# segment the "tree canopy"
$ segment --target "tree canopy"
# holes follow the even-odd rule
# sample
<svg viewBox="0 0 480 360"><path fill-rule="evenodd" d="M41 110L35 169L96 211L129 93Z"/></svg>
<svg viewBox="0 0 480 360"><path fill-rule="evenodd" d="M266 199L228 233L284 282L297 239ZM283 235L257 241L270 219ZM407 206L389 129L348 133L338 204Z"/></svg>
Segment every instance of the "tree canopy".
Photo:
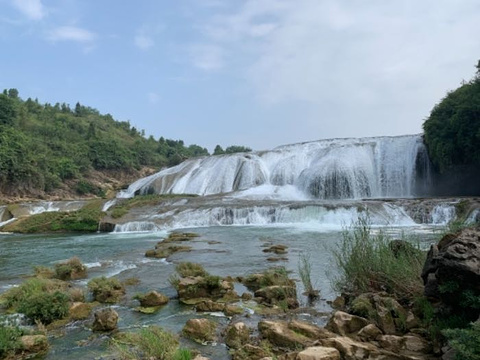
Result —
<svg viewBox="0 0 480 360"><path fill-rule="evenodd" d="M453 91L449 92L445 98L433 108L430 115L423 125L425 141L432 162L437 169L441 172L445 172L457 166L476 166L480 165L480 60L477 65L477 71L475 77L470 81L461 85L460 87Z"/></svg>

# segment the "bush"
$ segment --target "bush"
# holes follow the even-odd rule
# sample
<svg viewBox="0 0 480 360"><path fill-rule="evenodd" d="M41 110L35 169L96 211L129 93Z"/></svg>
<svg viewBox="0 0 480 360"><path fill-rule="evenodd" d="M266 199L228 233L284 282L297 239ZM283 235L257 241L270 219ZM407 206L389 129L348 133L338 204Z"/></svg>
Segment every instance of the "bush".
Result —
<svg viewBox="0 0 480 360"><path fill-rule="evenodd" d="M18 310L19 312L36 321L39 321L45 324L48 324L56 320L64 318L68 315L69 307L69 296L59 291L52 293L42 293L36 294L24 299L19 303Z"/></svg>
<svg viewBox="0 0 480 360"><path fill-rule="evenodd" d="M450 345L456 352L456 359L461 360L480 360L480 322L476 322L472 323L470 327L466 329L448 329L443 331L443 333L447 338Z"/></svg>
<svg viewBox="0 0 480 360"><path fill-rule="evenodd" d="M334 284L337 290L357 295L366 292L372 292L385 291L401 300L407 300L423 295L423 282L420 276L425 260L426 254L420 250L418 245L410 245L406 242L402 242L403 247L392 247L392 239L383 232L373 235L369 225L368 215L360 218L350 229L343 230L343 240L333 252L335 261L340 273Z"/></svg>
<svg viewBox="0 0 480 360"><path fill-rule="evenodd" d="M30 298L43 293L53 293L57 291L62 291L66 289L66 284L57 280L44 279L40 278L31 278L22 283L20 286L11 289L2 295L4 297L6 306L15 310L17 310L21 303L28 300Z"/></svg>
<svg viewBox="0 0 480 360"><path fill-rule="evenodd" d="M0 325L0 359L7 359L9 356L14 354L22 349L22 345L19 339L25 333L20 328Z"/></svg>
<svg viewBox="0 0 480 360"><path fill-rule="evenodd" d="M103 276L102 277L93 279L88 283L88 288L92 293L95 300L104 303L114 303L118 302L121 296L125 294L125 289L118 279L114 278L107 278Z"/></svg>
<svg viewBox="0 0 480 360"><path fill-rule="evenodd" d="M137 333L126 333L122 334L112 341L112 345L114 349L118 354L120 359L124 360L147 359L170 360L191 360L192 354L188 349L178 349L179 344L177 338L172 334L157 326L150 326L150 327L142 329Z"/></svg>
<svg viewBox="0 0 480 360"><path fill-rule="evenodd" d="M177 265L176 268L177 273L182 277L186 277L191 276L193 277L198 276L205 276L209 275L207 271L204 269L202 265L196 263L186 262L182 262Z"/></svg>

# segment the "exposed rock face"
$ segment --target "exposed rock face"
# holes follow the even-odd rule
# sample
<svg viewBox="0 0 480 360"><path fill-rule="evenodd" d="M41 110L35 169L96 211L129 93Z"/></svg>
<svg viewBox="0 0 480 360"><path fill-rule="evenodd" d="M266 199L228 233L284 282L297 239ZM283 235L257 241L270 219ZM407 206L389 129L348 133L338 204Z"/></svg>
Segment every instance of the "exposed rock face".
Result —
<svg viewBox="0 0 480 360"><path fill-rule="evenodd" d="M140 297L138 299L142 307L154 307L163 305L167 304L169 300L168 297L156 291L151 291Z"/></svg>
<svg viewBox="0 0 480 360"><path fill-rule="evenodd" d="M476 229L464 229L455 234L448 234L443 237L437 245L432 245L427 257L422 273L422 277L425 285L425 294L426 296L438 299L453 313L463 311L465 315L470 317L472 321L476 320L480 314L480 310L473 307L466 307L462 309L457 305L468 295L476 296L480 296L480 230Z"/></svg>
<svg viewBox="0 0 480 360"><path fill-rule="evenodd" d="M92 328L93 331L111 331L116 329L118 320L118 313L114 310L110 308L105 308L100 310L99 310L94 313L94 317L95 317Z"/></svg>
<svg viewBox="0 0 480 360"><path fill-rule="evenodd" d="M45 352L48 348L48 341L46 336L44 335L25 335L20 338L20 341L22 345L24 351L28 353L36 353Z"/></svg>
<svg viewBox="0 0 480 360"><path fill-rule="evenodd" d="M208 341L213 341L215 338L216 324L208 319L191 319L187 321L187 322L182 331L185 336L202 343Z"/></svg>

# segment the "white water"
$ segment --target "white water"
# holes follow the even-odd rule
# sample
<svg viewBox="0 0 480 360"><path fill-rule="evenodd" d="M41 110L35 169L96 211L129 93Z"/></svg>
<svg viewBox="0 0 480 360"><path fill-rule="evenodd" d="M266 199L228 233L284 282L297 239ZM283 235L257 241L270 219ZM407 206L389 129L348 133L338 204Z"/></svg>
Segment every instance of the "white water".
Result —
<svg viewBox="0 0 480 360"><path fill-rule="evenodd" d="M150 221L133 221L135 222L130 222L123 224L117 224L115 227L113 232L152 232L159 231L160 229L156 224Z"/></svg>
<svg viewBox="0 0 480 360"><path fill-rule="evenodd" d="M454 205L450 204L441 204L434 207L431 216L431 223L435 225L446 225L454 219L456 215L456 210Z"/></svg>
<svg viewBox="0 0 480 360"><path fill-rule="evenodd" d="M325 199L350 199L392 197L411 197L416 195L416 187L425 188L425 182L429 182L428 175L421 180L422 184L417 183L417 162L424 158L425 149L420 134L410 136L325 140L279 147L271 151L214 156L188 160L178 165L137 181L126 190L119 193L118 198L131 197L138 193L166 193L206 195L237 192L234 196L251 197L255 199L276 198L302 200L314 198ZM428 164L421 164L423 169L428 168Z"/></svg>

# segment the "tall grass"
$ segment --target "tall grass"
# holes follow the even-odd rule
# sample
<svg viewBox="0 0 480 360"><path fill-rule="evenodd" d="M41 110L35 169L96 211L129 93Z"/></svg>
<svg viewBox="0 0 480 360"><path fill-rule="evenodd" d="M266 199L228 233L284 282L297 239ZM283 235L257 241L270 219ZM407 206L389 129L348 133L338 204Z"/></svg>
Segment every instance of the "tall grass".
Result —
<svg viewBox="0 0 480 360"><path fill-rule="evenodd" d="M427 255L421 251L418 243L405 241L400 249L396 251L392 246L392 238L382 231L373 235L368 214L357 220L351 227L344 230L341 243L333 250L334 259L340 273L339 277L334 280L334 287L339 291L355 294L367 292L385 291L401 300L411 299L422 294L423 290L423 283L420 275Z"/></svg>
<svg viewBox="0 0 480 360"><path fill-rule="evenodd" d="M319 291L314 289L312 282L311 275L311 271L312 271L311 267L310 254L301 253L299 261L298 269L300 278L303 284L305 290L304 294L308 297L309 301L312 301L319 297Z"/></svg>

